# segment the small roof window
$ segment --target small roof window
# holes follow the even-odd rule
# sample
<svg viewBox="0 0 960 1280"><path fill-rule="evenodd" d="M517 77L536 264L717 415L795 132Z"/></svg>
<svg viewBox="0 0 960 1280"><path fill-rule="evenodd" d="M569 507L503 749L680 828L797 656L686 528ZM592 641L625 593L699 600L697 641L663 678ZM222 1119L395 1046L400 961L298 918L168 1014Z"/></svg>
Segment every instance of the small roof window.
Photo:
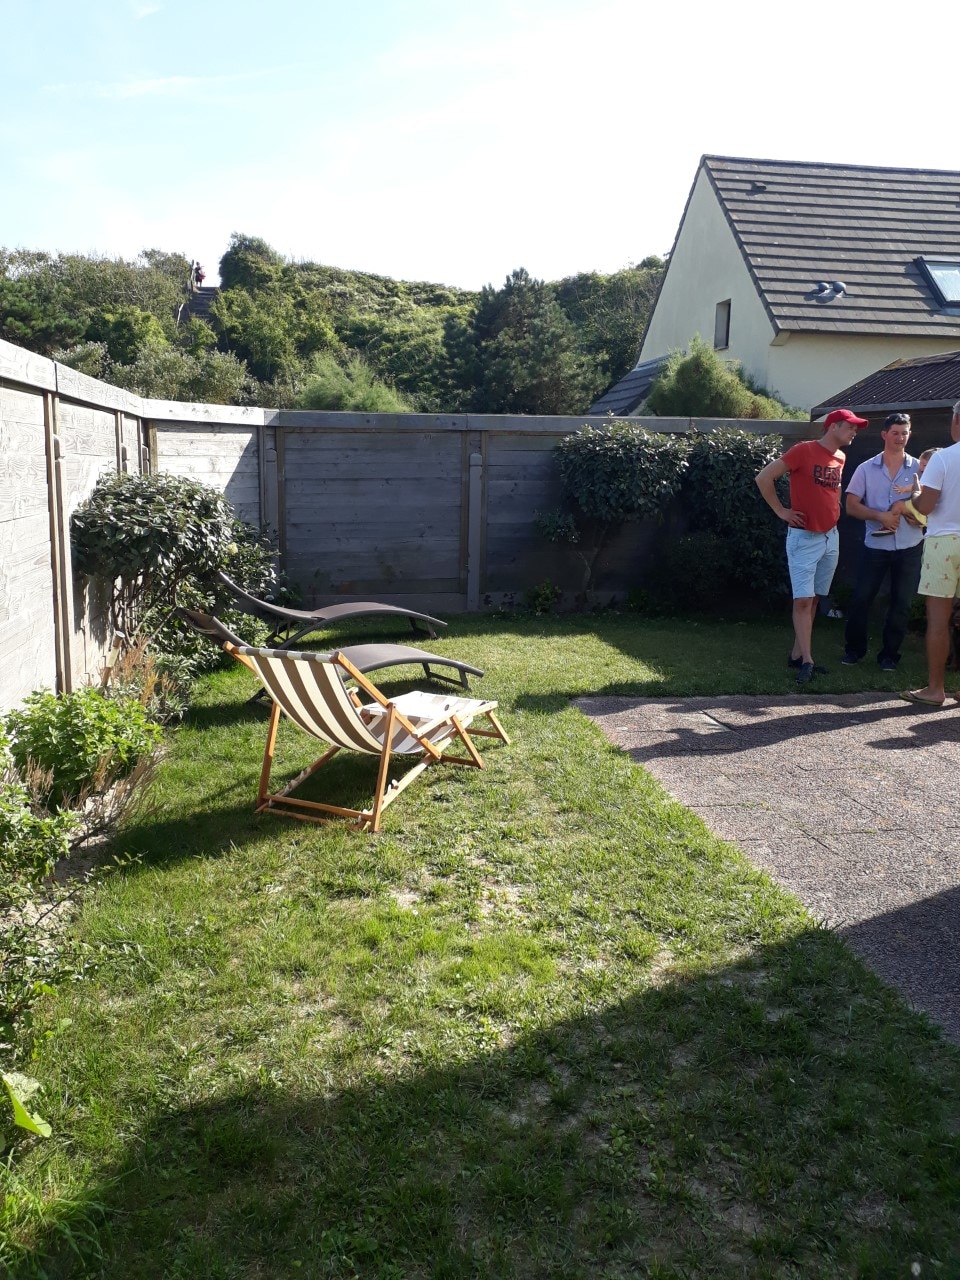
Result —
<svg viewBox="0 0 960 1280"><path fill-rule="evenodd" d="M960 258L952 259L938 259L919 257L916 262L933 290L942 307L960 308Z"/></svg>

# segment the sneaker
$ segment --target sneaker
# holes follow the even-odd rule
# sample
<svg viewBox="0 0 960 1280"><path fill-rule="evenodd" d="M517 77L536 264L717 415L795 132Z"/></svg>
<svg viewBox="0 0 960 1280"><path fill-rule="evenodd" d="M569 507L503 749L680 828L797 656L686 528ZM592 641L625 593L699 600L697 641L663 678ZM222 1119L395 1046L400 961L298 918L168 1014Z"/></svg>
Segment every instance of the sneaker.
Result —
<svg viewBox="0 0 960 1280"><path fill-rule="evenodd" d="M856 665L862 659L848 651L843 654L841 660L841 664L847 666Z"/></svg>
<svg viewBox="0 0 960 1280"><path fill-rule="evenodd" d="M886 656L878 658L878 662L881 672L895 672L897 669L897 661Z"/></svg>
<svg viewBox="0 0 960 1280"><path fill-rule="evenodd" d="M799 669L802 664L802 657L793 657L788 655L787 664L788 668Z"/></svg>
<svg viewBox="0 0 960 1280"><path fill-rule="evenodd" d="M806 684L812 679L816 669L812 662L807 662L800 665L796 678L796 684L801 685Z"/></svg>

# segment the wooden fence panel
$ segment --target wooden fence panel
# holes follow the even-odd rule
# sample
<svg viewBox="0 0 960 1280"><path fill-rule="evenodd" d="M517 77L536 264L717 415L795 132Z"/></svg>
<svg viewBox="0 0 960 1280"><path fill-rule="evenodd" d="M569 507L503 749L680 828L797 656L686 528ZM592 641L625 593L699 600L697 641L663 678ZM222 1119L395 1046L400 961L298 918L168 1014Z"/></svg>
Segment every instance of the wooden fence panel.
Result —
<svg viewBox="0 0 960 1280"><path fill-rule="evenodd" d="M344 596L461 597L465 587L463 432L451 431L291 430L278 428L283 520L282 548L287 571L311 603Z"/></svg>
<svg viewBox="0 0 960 1280"><path fill-rule="evenodd" d="M101 475L118 469L118 417L113 409L60 401L57 415L57 432L60 445L60 502L64 533L63 544L65 582L69 585L66 605L71 644L68 657L73 686L99 678L104 656L112 642L104 594L93 585L73 576L69 534L70 516L92 491ZM128 465L133 469L134 458L128 458Z"/></svg>
<svg viewBox="0 0 960 1280"><path fill-rule="evenodd" d="M549 543L536 530L534 520L537 511L547 512L559 507L561 496L559 479L553 459L553 449L564 433L506 434L494 431L485 434L485 536L483 554L482 591L495 594L520 592L545 580L568 582L579 578L574 558L568 548Z"/></svg>
<svg viewBox="0 0 960 1280"><path fill-rule="evenodd" d="M44 392L28 390L0 384L0 692L4 709L14 705L35 688L56 686L57 668L56 638L51 621L53 605L53 583L51 563L51 527L47 497Z"/></svg>
<svg viewBox="0 0 960 1280"><path fill-rule="evenodd" d="M223 492L240 518L259 527L261 518L259 474L258 435L256 428L247 425L213 424L178 423L174 421L156 424L157 455L161 460L161 470L196 480Z"/></svg>

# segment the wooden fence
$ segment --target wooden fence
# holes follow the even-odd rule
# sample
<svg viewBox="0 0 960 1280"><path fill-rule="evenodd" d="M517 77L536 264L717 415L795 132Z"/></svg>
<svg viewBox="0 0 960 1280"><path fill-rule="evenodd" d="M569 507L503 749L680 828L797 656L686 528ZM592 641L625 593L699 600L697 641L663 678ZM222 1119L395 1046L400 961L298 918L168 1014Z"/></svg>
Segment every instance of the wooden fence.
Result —
<svg viewBox="0 0 960 1280"><path fill-rule="evenodd" d="M547 543L535 532L534 515L557 506L560 494L551 452L558 440L588 422L602 426L606 419L431 415L372 415L281 411L144 400L0 340L0 711L40 686L66 690L97 676L110 643L103 600L72 572L69 517L106 469L159 470L194 477L223 491L241 516L276 538L280 563L307 603L368 598L450 613L510 603L546 580L572 592L581 579L578 563L569 550ZM639 580L639 567L656 531L650 523L626 526L611 543L597 569L596 590L607 597L626 591ZM800 439L811 434L809 423L723 423ZM686 432L720 424L686 419L633 419L657 431Z"/></svg>

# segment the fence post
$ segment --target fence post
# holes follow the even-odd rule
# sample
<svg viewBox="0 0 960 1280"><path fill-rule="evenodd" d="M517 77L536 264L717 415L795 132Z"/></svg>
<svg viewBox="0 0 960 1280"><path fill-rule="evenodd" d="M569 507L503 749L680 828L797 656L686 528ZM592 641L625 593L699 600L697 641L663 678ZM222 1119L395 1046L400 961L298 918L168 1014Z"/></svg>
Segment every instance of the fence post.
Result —
<svg viewBox="0 0 960 1280"><path fill-rule="evenodd" d="M287 570L287 552L285 462L285 450L286 438L284 428L278 423L274 427L275 434L277 517L278 552L281 570Z"/></svg>
<svg viewBox="0 0 960 1280"><path fill-rule="evenodd" d="M56 681L57 693L68 693L72 691L72 657L71 653L72 611L70 607L70 562L63 497L61 450L57 418L58 398L54 392L46 391L43 395L46 472L50 534L50 547Z"/></svg>
<svg viewBox="0 0 960 1280"><path fill-rule="evenodd" d="M467 541L467 612L479 611L480 599L481 559L483 458L480 452L471 452L469 459Z"/></svg>

